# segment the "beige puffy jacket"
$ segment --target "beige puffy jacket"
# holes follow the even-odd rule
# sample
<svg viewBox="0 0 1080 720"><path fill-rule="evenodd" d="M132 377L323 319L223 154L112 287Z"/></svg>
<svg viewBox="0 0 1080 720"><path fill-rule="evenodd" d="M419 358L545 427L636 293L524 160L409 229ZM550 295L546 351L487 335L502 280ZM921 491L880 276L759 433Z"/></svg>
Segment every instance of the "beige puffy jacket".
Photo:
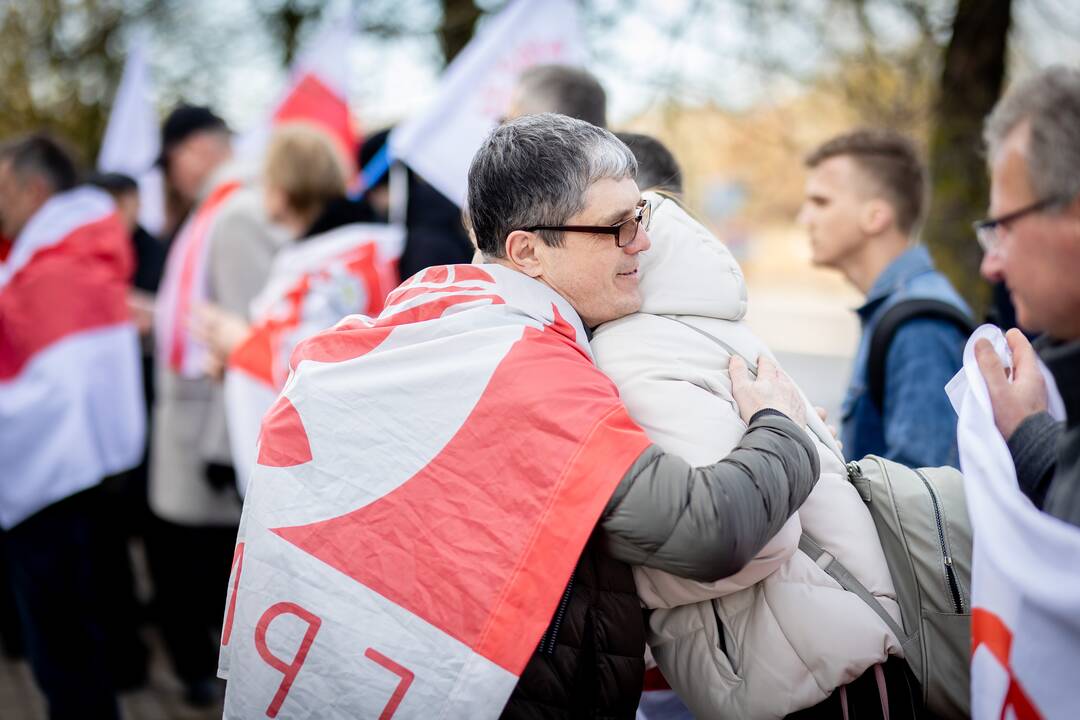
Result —
<svg viewBox="0 0 1080 720"><path fill-rule="evenodd" d="M711 584L691 581L648 568L634 568L638 591L645 605L655 609L650 618L649 645L667 680L698 718L779 718L817 703L891 654L901 654L897 641L877 615L856 596L847 592L796 547L803 530L846 566L899 619L894 588L872 520L857 492L848 482L838 448L812 409L808 409L810 430L819 451L822 472L818 484L800 510L748 566L735 575ZM706 465L728 455L746 429L731 395L727 352L713 337L751 359L770 352L745 326L746 288L740 268L723 244L673 201L649 196L656 205L650 232L653 247L641 256L642 311L599 327L591 342L598 366L614 380L631 415L663 450L681 455L693 465Z"/></svg>

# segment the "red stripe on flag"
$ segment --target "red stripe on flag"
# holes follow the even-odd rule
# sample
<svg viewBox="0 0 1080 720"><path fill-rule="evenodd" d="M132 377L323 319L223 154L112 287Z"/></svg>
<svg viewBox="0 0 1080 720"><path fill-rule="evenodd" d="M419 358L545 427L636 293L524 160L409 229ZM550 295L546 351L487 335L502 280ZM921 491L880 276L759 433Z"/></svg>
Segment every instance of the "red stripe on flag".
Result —
<svg viewBox="0 0 1080 720"><path fill-rule="evenodd" d="M487 271L480 267L475 265L455 265L451 267L453 268L455 281L461 282L468 281L484 281L494 283L494 279Z"/></svg>
<svg viewBox="0 0 1080 720"><path fill-rule="evenodd" d="M230 181L220 185L211 192L195 212L194 216L190 221L190 228L185 227L177 241L176 252L183 252L179 273L176 302L168 355L168 366L175 371L182 371L188 335L187 323L195 290L194 286L197 267L202 257L202 250L217 210L231 194L241 187L240 182ZM190 238L182 237L190 231Z"/></svg>
<svg viewBox="0 0 1080 720"><path fill-rule="evenodd" d="M375 349L386 339L395 327L438 319L450 308L461 304L487 300L494 304L503 304L504 300L498 295L478 295L468 296L457 295L442 297L378 319L375 323L359 322L341 323L333 328L311 337L297 345L290 360L290 365L294 371L303 360L321 362L341 362L357 358ZM437 292L437 289L428 289L428 292Z"/></svg>
<svg viewBox="0 0 1080 720"><path fill-rule="evenodd" d="M0 291L0 381L14 378L36 354L71 335L128 321L127 290L134 263L130 239L116 213L76 228L56 244L37 251Z"/></svg>
<svg viewBox="0 0 1080 720"><path fill-rule="evenodd" d="M504 357L466 421L437 457L403 485L373 503L336 518L304 526L274 529L281 537L456 638L516 675L521 672L546 626L573 567L604 506L624 472L650 441L626 415L613 384L581 355L572 327L559 318L541 331L529 327Z"/></svg>
<svg viewBox="0 0 1080 720"><path fill-rule="evenodd" d="M262 465L272 467L288 467L303 464L310 461L312 457L309 440L301 418L290 400L285 396L280 396L265 416L261 427L257 462Z"/></svg>

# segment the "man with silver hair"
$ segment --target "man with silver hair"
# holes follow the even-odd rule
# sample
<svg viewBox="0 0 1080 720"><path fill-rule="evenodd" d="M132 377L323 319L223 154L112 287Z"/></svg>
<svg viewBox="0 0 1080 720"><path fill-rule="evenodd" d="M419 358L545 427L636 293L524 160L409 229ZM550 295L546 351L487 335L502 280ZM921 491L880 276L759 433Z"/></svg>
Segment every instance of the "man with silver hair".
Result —
<svg viewBox="0 0 1080 720"><path fill-rule="evenodd" d="M985 256L980 270L988 280L1004 282L1017 309L1018 322L1026 329L1045 333L1034 348L1020 331L1012 328L1006 336L1013 358L1012 378L1008 378L988 341L976 344L976 356L988 386L996 424L1012 452L1020 487L1039 509L1080 527L1080 282L1076 282L1080 269L1080 69L1057 66L1046 70L1014 87L1001 99L986 122L985 133L991 176L990 218L975 225ZM1064 430L1047 413L1047 390L1036 361L1036 352L1053 376L1064 402L1067 417Z"/></svg>
<svg viewBox="0 0 1080 720"><path fill-rule="evenodd" d="M819 461L804 432L802 403L791 382L763 357L757 379L752 382L743 362L732 359L733 392L749 430L730 457L698 469L650 444L626 469L600 516L597 530L583 549L553 622L524 670L503 717L536 717L554 712L583 717L633 717L643 681L644 627L630 565L644 565L709 582L742 568L778 530L809 494ZM477 153L470 168L467 220L485 262L531 278L538 289L562 296L588 328L636 312L642 303L638 287L638 254L648 249L649 208L635 182L636 162L630 150L609 132L589 123L552 113L523 117L497 128ZM581 353L581 373L609 387L610 381ZM611 467L590 470L598 476ZM552 422L559 421L553 405Z"/></svg>

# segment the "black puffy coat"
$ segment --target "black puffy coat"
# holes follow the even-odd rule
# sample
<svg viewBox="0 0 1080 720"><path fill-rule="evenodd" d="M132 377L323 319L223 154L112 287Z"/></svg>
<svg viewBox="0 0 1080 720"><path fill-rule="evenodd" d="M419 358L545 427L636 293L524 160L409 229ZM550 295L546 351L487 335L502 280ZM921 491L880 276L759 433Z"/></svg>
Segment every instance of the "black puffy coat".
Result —
<svg viewBox="0 0 1080 720"><path fill-rule="evenodd" d="M630 567L606 554L598 530L585 547L570 582L550 625L525 669L502 714L503 718L538 720L572 718L634 718L643 682L645 638L644 619Z"/></svg>

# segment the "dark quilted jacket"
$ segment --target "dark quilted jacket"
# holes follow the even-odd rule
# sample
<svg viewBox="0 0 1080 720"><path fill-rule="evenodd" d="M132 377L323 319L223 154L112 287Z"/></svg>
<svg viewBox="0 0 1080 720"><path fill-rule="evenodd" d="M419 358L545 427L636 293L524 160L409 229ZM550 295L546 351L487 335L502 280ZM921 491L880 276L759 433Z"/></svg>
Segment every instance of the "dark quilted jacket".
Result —
<svg viewBox="0 0 1080 720"><path fill-rule="evenodd" d="M644 671L644 622L630 567L604 553L599 533L594 533L582 555L555 617L529 662L503 713L503 718L551 719L560 718L633 718L638 703Z"/></svg>

